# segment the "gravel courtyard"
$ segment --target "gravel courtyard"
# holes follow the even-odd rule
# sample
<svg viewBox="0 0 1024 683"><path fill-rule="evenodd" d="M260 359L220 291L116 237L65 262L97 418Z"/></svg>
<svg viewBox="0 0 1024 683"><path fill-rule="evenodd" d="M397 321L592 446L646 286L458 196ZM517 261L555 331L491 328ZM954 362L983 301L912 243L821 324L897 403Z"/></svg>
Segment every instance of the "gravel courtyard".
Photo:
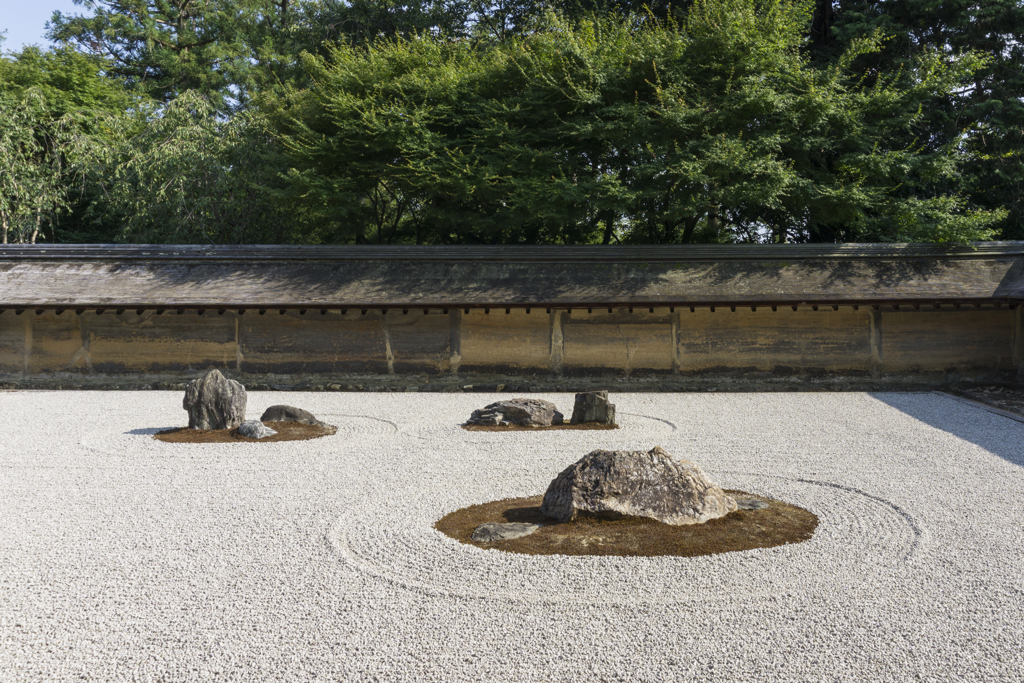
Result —
<svg viewBox="0 0 1024 683"><path fill-rule="evenodd" d="M435 394L250 393L247 414L256 417L275 402L301 406L339 428L337 435L309 441L262 444L168 444L151 439L153 432L186 424L180 392L0 392L5 433L0 439L0 682L31 681L795 681L1020 680L1024 669L1024 424L940 394L613 394L622 428L614 431L468 432L458 426L473 410L507 394ZM813 539L803 544L699 558L527 557L462 545L432 528L437 518L468 504L541 493L558 472L595 447L650 450L655 444L698 463L721 486L780 498L813 511L821 521ZM571 413L572 394L537 395Z"/></svg>

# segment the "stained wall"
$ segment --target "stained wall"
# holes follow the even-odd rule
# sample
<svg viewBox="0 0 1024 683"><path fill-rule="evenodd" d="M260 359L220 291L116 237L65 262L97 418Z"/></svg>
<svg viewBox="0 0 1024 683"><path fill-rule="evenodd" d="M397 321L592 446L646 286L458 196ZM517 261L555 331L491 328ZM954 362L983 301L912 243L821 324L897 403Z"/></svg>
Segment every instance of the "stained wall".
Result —
<svg viewBox="0 0 1024 683"><path fill-rule="evenodd" d="M317 375L328 379L356 375L436 377L487 375L515 377L595 377L755 378L816 377L892 379L1015 379L1022 359L1021 309L944 306L940 308L903 306L833 306L719 307L550 309L504 308L453 310L329 310L246 312L153 311L15 312L0 314L0 380L13 381L53 377L190 377L207 368L220 368L245 377L273 376L286 386L290 377Z"/></svg>

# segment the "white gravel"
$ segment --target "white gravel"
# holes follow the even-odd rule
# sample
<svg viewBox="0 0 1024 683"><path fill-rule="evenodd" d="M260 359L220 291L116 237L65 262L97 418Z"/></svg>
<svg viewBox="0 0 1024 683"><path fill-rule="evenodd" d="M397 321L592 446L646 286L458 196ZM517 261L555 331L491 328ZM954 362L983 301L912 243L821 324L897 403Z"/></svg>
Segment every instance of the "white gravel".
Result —
<svg viewBox="0 0 1024 683"><path fill-rule="evenodd" d="M277 402L295 404L340 427L337 435L312 441L269 444L185 445L156 442L150 434L185 422L178 392L0 392L6 431L0 442L0 681L635 681L1022 680L1024 665L1024 424L938 394L614 394L622 430L527 433L466 432L456 425L497 396L481 394L249 393L250 416ZM540 493L561 469L595 447L649 449L655 445L697 461L719 485L775 496L811 509L822 520L811 542L703 558L526 557L461 545L431 528L439 516L470 503ZM571 394L541 396L571 411Z"/></svg>

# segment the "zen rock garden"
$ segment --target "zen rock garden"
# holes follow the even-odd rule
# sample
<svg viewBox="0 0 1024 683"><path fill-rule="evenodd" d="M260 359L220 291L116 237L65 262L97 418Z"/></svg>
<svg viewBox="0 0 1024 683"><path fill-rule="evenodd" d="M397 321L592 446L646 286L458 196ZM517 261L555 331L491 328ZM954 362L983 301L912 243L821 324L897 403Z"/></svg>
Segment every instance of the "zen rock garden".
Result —
<svg viewBox="0 0 1024 683"><path fill-rule="evenodd" d="M603 555L702 555L798 542L811 538L818 520L811 512L786 503L720 488L694 463L655 447L649 451L593 450L554 477L543 496L499 501L461 509L437 521L436 528L460 542L522 554ZM336 433L336 427L325 424L308 411L288 405L272 405L257 419L246 420L247 395L244 386L213 369L188 384L182 404L188 415L188 427L160 432L154 438L177 443L266 442L315 438ZM554 403L536 398L514 398L495 402L474 411L463 428L489 430L537 430L567 428L616 428L616 409L605 390L577 393L569 422Z"/></svg>
<svg viewBox="0 0 1024 683"><path fill-rule="evenodd" d="M219 370L211 370L188 384L183 400L183 408L188 412L188 428L163 431L154 436L160 440L178 443L211 443L241 441L278 441L311 439L336 433L336 427L324 423L304 409L286 405L274 405L265 410L259 420L245 420L247 400L245 388L239 382L225 378Z"/></svg>

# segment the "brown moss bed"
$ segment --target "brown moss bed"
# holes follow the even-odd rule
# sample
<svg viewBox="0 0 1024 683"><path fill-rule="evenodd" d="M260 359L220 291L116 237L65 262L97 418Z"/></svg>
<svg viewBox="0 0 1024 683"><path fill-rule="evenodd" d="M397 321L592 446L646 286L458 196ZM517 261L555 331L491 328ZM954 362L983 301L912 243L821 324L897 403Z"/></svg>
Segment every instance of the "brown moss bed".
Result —
<svg viewBox="0 0 1024 683"><path fill-rule="evenodd" d="M308 440L336 434L337 428L329 425L311 425L292 422L265 422L266 426L276 431L277 434L260 439L255 439L241 435L237 429L209 430L197 430L184 427L166 430L154 434L153 438L168 443L233 443L237 442L256 443Z"/></svg>
<svg viewBox="0 0 1024 683"><path fill-rule="evenodd" d="M437 530L465 544L528 555L661 556L694 557L802 542L811 539L818 523L817 515L797 506L735 490L727 490L728 494L736 498L755 498L769 503L767 508L752 511L738 510L726 516L703 524L675 526L644 518L629 517L615 520L586 517L567 523L560 523L541 514L539 509L543 496L509 499L466 507L446 515L434 525ZM472 532L482 523L539 523L539 530L525 537L488 543L471 541Z"/></svg>
<svg viewBox="0 0 1024 683"><path fill-rule="evenodd" d="M558 430L607 430L618 429L620 425L614 424L590 423L574 424L564 423L566 424L542 426L527 426L510 424L504 425L488 425L462 424L461 427L468 431L500 432L509 431L535 431Z"/></svg>

